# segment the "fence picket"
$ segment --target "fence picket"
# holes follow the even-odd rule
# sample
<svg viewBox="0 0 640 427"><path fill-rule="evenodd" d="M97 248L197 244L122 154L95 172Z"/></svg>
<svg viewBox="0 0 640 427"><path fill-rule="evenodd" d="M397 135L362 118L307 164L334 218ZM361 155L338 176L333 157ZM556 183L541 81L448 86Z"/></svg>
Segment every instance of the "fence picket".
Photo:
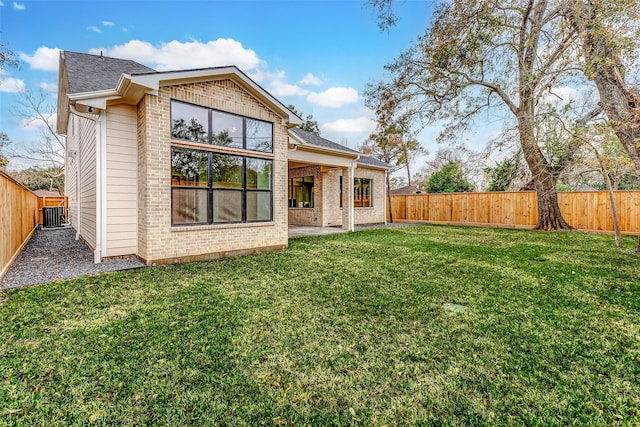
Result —
<svg viewBox="0 0 640 427"><path fill-rule="evenodd" d="M404 222L426 221L436 223L523 228L533 228L537 222L537 200L535 192L490 192L485 193L420 194L391 196L391 207L394 221ZM558 201L563 215L570 224L580 230L602 232L613 232L613 222L608 193L604 191L592 191L588 192L558 192ZM640 234L640 191L614 191L621 232L627 234Z"/></svg>

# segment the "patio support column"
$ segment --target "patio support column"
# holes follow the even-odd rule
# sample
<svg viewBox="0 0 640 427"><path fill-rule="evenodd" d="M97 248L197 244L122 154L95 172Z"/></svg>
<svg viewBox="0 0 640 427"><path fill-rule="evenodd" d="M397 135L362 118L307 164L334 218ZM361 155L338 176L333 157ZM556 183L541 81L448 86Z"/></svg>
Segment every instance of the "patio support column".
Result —
<svg viewBox="0 0 640 427"><path fill-rule="evenodd" d="M355 160L349 167L343 168L343 185L342 198L343 196L342 205L343 206L342 213L342 229L350 231L355 231L354 222L354 186L355 164Z"/></svg>

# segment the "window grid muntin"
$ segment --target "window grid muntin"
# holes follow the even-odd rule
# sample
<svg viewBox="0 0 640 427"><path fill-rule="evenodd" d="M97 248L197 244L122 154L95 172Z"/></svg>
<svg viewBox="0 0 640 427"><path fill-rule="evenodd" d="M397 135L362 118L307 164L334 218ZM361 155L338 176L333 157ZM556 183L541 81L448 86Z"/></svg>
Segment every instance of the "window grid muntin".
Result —
<svg viewBox="0 0 640 427"><path fill-rule="evenodd" d="M273 123L268 121L243 116L225 111L215 109L193 104L183 101L172 99L170 102L170 116L171 126L173 127L174 118L173 113L175 104L179 104L200 109L206 109L208 116L207 130L208 129L206 142L196 141L192 139L175 138L171 131L171 138L178 141L196 142L203 143L214 146L243 149L260 153L274 153L274 134ZM213 143L213 123L215 113L240 118L242 123L242 146L240 147L229 146ZM269 150L260 150L248 148L247 139L247 120L254 121L264 124L269 125L271 129L270 143Z"/></svg>
<svg viewBox="0 0 640 427"><path fill-rule="evenodd" d="M208 159L208 187L199 187L179 185L171 185L171 216L172 226L182 226L212 224L246 223L259 222L269 222L273 221L273 212L274 208L273 203L273 160L256 157L223 153L215 151L188 148L179 146L171 146L172 157L174 150L185 151L191 151L207 153ZM174 223L174 189L198 191L207 191L207 222L183 223ZM239 188L225 188L215 187L213 181L214 169L213 158L214 155L236 157L242 159L242 186ZM239 221L214 221L215 214L214 194L217 191L233 191L241 193L241 216ZM247 160L252 159L261 161L269 165L269 170L270 178L269 189L248 189L246 176L247 172ZM261 220L247 220L247 192L260 192L270 194L269 218Z"/></svg>

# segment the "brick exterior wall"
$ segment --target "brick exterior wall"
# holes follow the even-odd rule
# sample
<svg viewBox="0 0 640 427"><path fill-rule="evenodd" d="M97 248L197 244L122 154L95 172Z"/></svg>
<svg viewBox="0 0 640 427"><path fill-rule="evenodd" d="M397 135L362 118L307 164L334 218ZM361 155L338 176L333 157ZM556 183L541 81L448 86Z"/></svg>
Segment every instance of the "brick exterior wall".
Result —
<svg viewBox="0 0 640 427"><path fill-rule="evenodd" d="M384 171L359 167L355 171L355 178L366 178L373 179L372 207L368 208L355 208L354 215L354 223L357 225L384 223L386 218L385 181L385 176Z"/></svg>
<svg viewBox="0 0 640 427"><path fill-rule="evenodd" d="M325 190L322 195L324 211L323 212L323 226L342 226L343 213L340 204L340 178L342 175L342 171L337 169L333 169L323 174L323 187Z"/></svg>
<svg viewBox="0 0 640 427"><path fill-rule="evenodd" d="M149 265L208 259L286 248L288 243L287 208L287 157L288 137L286 128L282 123L282 119L257 100L248 92L231 80L218 81L161 87L157 96L148 95L138 104L138 204L139 208L138 245L139 256ZM273 159L273 221L266 223L252 223L171 227L171 144L184 146L189 144L172 142L170 135L170 103L172 99L262 120L272 122L274 134L274 153L265 155L244 150L226 151L233 153ZM202 148L201 144L192 143L193 148Z"/></svg>

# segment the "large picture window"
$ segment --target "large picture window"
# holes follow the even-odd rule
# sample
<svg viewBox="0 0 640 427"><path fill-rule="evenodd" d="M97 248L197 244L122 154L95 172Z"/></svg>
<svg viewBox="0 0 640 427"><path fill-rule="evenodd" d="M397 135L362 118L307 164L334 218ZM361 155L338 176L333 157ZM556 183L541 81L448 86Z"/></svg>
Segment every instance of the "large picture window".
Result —
<svg viewBox="0 0 640 427"><path fill-rule="evenodd" d="M171 138L179 140L206 143L213 145L229 147L269 153L273 153L273 123L262 121L233 114L172 100L171 105Z"/></svg>
<svg viewBox="0 0 640 427"><path fill-rule="evenodd" d="M289 207L298 208L314 208L314 176L305 176L307 177L290 178L288 189Z"/></svg>
<svg viewBox="0 0 640 427"><path fill-rule="evenodd" d="M271 221L273 216L272 178L273 160L223 154L183 148L173 147L171 152L172 194L171 200L172 225L185 225L242 222Z"/></svg>

